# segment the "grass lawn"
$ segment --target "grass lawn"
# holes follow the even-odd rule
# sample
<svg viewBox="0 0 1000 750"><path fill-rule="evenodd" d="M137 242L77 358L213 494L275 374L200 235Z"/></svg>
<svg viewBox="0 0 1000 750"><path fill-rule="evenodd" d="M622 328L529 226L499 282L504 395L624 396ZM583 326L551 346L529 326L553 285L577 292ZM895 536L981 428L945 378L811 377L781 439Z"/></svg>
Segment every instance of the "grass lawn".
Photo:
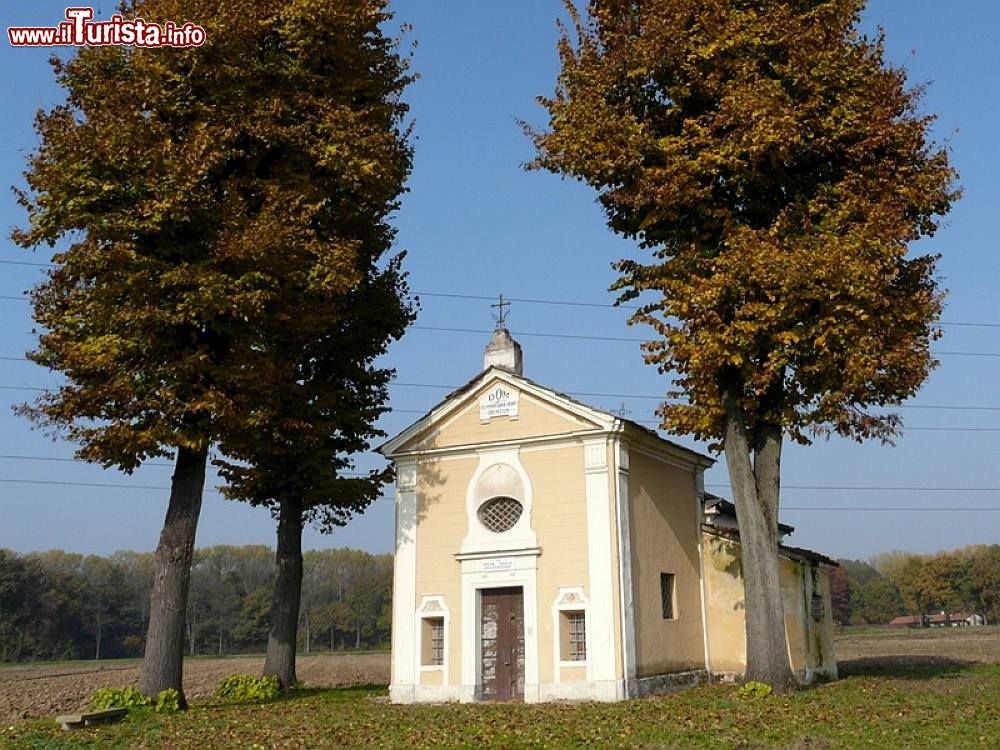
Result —
<svg viewBox="0 0 1000 750"><path fill-rule="evenodd" d="M213 702L195 703L189 712L174 715L138 714L118 724L64 733L49 718L0 727L0 748L101 748L129 750L136 748L234 748L260 750L275 748L440 748L593 748L597 747L786 749L843 748L1000 748L1000 665L965 665L956 663L910 668L893 666L879 673L849 674L839 681L804 690L790 697L740 699L734 686L708 686L666 696L614 704L482 705L397 706L385 704L383 688L303 690L272 703L253 705L230 705Z"/></svg>

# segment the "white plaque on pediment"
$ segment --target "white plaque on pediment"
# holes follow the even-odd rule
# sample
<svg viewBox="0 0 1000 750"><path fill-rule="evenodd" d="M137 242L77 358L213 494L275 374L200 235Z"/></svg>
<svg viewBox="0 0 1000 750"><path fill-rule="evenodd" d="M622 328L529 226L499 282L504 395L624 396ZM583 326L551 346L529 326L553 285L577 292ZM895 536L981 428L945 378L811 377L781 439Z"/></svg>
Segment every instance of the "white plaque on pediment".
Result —
<svg viewBox="0 0 1000 750"><path fill-rule="evenodd" d="M480 418L481 422L489 422L493 417L507 416L515 420L518 415L519 395L518 391L504 384L498 384L479 398Z"/></svg>

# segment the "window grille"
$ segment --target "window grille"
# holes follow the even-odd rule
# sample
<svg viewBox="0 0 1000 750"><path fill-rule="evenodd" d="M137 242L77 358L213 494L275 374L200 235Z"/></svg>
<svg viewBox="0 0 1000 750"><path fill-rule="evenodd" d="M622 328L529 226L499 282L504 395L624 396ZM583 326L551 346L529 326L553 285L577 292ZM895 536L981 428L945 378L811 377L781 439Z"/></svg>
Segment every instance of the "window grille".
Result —
<svg viewBox="0 0 1000 750"><path fill-rule="evenodd" d="M813 594L811 598L811 604L810 609L812 618L818 622L822 621L825 617L825 608L824 599L819 594Z"/></svg>
<svg viewBox="0 0 1000 750"><path fill-rule="evenodd" d="M670 573L661 573L660 577L661 591L662 617L668 620L675 619L674 604L674 574Z"/></svg>
<svg viewBox="0 0 1000 750"><path fill-rule="evenodd" d="M523 512L523 505L517 500L510 497L494 497L487 501L479 508L478 515L480 522L490 531L496 533L503 533L514 527Z"/></svg>
<svg viewBox="0 0 1000 750"><path fill-rule="evenodd" d="M434 618L428 620L430 635L430 644L429 665L443 665L444 651L444 623L443 618Z"/></svg>
<svg viewBox="0 0 1000 750"><path fill-rule="evenodd" d="M585 613L581 611L565 612L568 629L568 661L586 661L586 636Z"/></svg>

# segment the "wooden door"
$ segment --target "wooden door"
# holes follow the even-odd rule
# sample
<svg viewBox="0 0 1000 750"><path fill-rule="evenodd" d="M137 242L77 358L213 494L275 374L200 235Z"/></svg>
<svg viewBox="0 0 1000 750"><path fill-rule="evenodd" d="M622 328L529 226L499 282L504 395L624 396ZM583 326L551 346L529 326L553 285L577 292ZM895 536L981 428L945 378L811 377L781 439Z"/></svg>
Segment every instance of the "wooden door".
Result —
<svg viewBox="0 0 1000 750"><path fill-rule="evenodd" d="M480 628L482 699L500 701L523 700L524 692L524 667L525 663L524 642L523 589L519 587L490 589L481 591L481 624Z"/></svg>

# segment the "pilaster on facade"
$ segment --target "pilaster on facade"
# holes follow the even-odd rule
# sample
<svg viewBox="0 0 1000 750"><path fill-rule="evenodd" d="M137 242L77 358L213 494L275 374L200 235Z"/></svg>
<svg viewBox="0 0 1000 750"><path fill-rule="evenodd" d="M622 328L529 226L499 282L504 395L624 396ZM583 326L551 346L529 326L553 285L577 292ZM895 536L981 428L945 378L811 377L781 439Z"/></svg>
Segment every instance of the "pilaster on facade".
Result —
<svg viewBox="0 0 1000 750"><path fill-rule="evenodd" d="M417 484L417 465L414 460L397 464L397 474L395 519L396 523L393 588L393 630L394 640L392 652L390 697L394 702L411 703L415 698L415 686L419 683L416 669L417 653L415 649L415 622L413 612L416 605Z"/></svg>
<svg viewBox="0 0 1000 750"><path fill-rule="evenodd" d="M584 441L585 484L588 551L588 574L590 594L592 632L590 636L593 652L590 662L590 680L598 682L612 682L616 681L615 614L617 609L614 597L613 577L617 568L613 554L611 481L609 475L609 440L606 435L597 439Z"/></svg>
<svg viewBox="0 0 1000 750"><path fill-rule="evenodd" d="M630 495L629 481L630 461L630 447L622 438L614 441L614 449L616 457L616 485L617 495L616 500L618 539L619 601L622 634L621 643L623 670L622 690L620 698L628 698L628 687L636 677L636 635L634 589L632 579L631 544Z"/></svg>

